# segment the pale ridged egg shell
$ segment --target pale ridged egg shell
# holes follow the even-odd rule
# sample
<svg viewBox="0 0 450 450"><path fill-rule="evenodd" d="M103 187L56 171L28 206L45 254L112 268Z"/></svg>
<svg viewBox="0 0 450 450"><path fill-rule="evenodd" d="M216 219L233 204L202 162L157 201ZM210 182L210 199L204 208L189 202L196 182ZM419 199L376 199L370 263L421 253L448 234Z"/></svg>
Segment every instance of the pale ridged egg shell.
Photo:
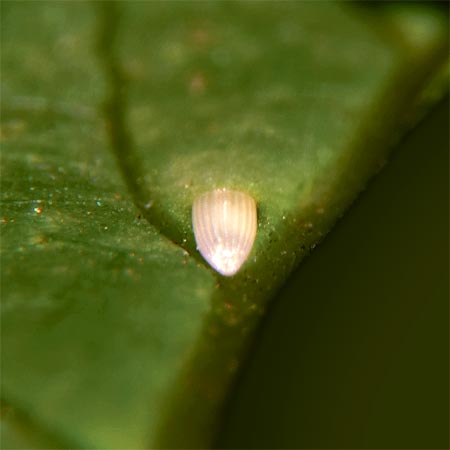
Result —
<svg viewBox="0 0 450 450"><path fill-rule="evenodd" d="M223 189L218 189L199 196L194 202L192 210L193 227L198 250L204 258L216 271L225 276L231 276L235 274L246 260L253 246L257 228L257 210L255 200L246 193Z"/></svg>

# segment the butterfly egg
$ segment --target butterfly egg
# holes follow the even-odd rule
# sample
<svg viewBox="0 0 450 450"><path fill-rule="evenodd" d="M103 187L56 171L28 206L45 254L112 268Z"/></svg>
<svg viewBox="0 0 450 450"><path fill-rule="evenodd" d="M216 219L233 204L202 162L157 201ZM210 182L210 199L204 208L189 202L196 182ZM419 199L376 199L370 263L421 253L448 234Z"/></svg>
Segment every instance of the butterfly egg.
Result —
<svg viewBox="0 0 450 450"><path fill-rule="evenodd" d="M246 260L253 246L257 228L257 212L255 200L246 193L222 189L217 189L202 195L195 199L192 210L192 219L197 248L206 261L218 272L225 276L231 276L235 274Z"/></svg>

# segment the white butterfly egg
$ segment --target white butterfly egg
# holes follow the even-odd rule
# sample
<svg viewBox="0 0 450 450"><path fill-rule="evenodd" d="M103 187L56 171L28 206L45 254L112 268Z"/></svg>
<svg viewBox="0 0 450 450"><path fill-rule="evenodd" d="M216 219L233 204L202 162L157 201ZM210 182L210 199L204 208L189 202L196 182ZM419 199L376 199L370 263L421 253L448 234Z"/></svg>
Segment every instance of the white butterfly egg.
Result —
<svg viewBox="0 0 450 450"><path fill-rule="evenodd" d="M257 210L255 200L246 193L223 189L217 189L202 195L195 199L192 210L193 227L198 250L205 259L216 271L225 276L231 276L235 274L246 260L253 246L257 228Z"/></svg>

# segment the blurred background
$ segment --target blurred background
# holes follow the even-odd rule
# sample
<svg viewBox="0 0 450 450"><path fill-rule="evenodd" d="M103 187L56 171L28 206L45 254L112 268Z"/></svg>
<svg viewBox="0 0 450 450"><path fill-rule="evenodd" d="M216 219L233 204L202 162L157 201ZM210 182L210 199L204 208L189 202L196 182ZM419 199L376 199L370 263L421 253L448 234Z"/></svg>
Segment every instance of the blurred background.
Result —
<svg viewBox="0 0 450 450"><path fill-rule="evenodd" d="M449 100L447 96L394 150L388 163L324 240L300 266L271 305L225 414L225 425L216 444L222 448L449 449L449 176Z"/></svg>

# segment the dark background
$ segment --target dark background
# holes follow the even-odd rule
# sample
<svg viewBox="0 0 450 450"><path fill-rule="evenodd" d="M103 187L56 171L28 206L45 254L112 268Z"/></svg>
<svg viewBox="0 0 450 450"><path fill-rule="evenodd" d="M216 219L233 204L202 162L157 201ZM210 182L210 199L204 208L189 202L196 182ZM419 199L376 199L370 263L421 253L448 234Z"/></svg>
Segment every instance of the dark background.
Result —
<svg viewBox="0 0 450 450"><path fill-rule="evenodd" d="M449 130L449 101L447 97L410 133L393 152L389 162L328 236L302 264L273 302L225 413L225 425L216 444L221 448L332 448L449 449L449 192Z"/></svg>

